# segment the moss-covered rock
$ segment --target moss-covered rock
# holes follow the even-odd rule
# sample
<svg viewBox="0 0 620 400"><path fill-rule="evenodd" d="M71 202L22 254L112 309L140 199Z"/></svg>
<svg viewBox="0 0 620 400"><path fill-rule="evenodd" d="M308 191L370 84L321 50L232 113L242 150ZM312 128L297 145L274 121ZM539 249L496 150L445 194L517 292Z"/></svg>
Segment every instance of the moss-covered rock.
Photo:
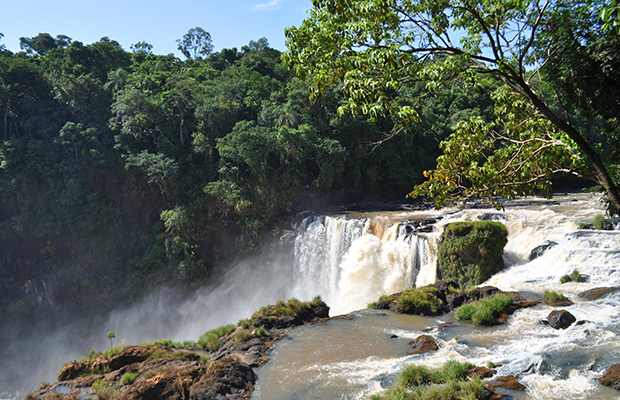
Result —
<svg viewBox="0 0 620 400"><path fill-rule="evenodd" d="M481 284L496 272L503 267L502 257L503 249L507 242L507 229L502 223L493 221L470 221L466 222L457 222L449 224L445 227L441 242L439 246L438 261L438 271L444 279L451 279L455 281L462 287L469 287Z"/></svg>

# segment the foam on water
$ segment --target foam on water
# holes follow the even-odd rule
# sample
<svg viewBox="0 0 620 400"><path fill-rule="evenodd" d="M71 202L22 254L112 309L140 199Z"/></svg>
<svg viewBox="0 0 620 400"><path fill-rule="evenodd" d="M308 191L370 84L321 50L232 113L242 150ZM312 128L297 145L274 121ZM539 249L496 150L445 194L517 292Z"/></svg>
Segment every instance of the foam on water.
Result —
<svg viewBox="0 0 620 400"><path fill-rule="evenodd" d="M367 398L393 383L397 372L409 363L438 367L452 359L471 362L477 365L497 364L497 375L514 375L527 387L525 392L509 392L514 399L610 399L619 397L614 390L601 386L598 381L606 369L620 361L620 290L592 302L578 297L578 293L599 286L620 286L620 231L577 231L579 222L589 222L604 210L597 198L590 195L572 195L549 202L544 200L494 213L490 218L504 222L509 232L504 258L507 268L484 283L509 291L519 291L528 298L541 298L545 290L557 291L570 298L575 304L564 308L585 323L557 331L542 322L554 308L542 303L534 307L517 310L505 324L485 329L457 321L457 326L440 331L434 329L424 332L424 328L450 321L448 316L437 319L415 319L415 326L390 325L392 320L367 322L381 325L382 331L375 331L364 340L378 343L393 335L407 342L423 333L431 335L439 345L439 350L422 355L389 355L378 351L370 356L365 352L358 357L347 352L345 344L337 349L348 354L340 360L334 359L312 361L292 374L303 373L304 379L313 382L304 394L314 398L337 398L348 399ZM436 279L435 265L438 239L444 224L460 220L476 220L489 210L446 211L435 233L412 237L388 225L397 217L358 219L355 237L350 240L323 240L321 246L331 246L339 242L337 250L324 248L321 254L332 254L329 264L331 274L326 274L325 266L315 262L319 280L329 276L329 281L321 281L331 290L328 303L339 313L363 307L380 296L431 283ZM560 278L576 269L588 278L587 282L560 284ZM548 240L558 243L533 261L528 260L532 249ZM368 315L355 313L356 329L360 331ZM257 399L267 399L259 381ZM332 237L341 237L341 226L331 232ZM411 214L401 214L400 219L412 218ZM322 334L332 337L342 331ZM305 398L293 395L285 398ZM323 224L315 230L326 229Z"/></svg>

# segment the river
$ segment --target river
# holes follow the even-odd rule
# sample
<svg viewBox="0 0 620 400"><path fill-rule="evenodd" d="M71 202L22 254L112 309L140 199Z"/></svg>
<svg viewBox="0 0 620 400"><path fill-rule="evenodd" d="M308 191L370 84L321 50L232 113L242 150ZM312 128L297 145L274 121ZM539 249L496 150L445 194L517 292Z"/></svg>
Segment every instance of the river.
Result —
<svg viewBox="0 0 620 400"><path fill-rule="evenodd" d="M448 210L440 212L410 212L364 213L315 217L306 220L297 238L293 293L303 299L319 293L332 308L331 315L346 314L353 319L335 319L323 324L308 325L290 330L286 339L276 344L268 363L257 369L258 382L252 400L335 399L357 399L368 398L391 384L399 370L408 363L438 367L452 358L483 366L494 362L499 375L514 375L528 388L523 392L500 390L516 399L618 399L617 392L597 382L609 366L620 362L620 294L616 293L595 301L582 300L576 294L591 288L603 286L620 286L620 231L578 230L579 222L589 223L604 210L597 197L586 194L574 194L551 199L526 199L502 211L484 209ZM456 321L456 326L439 331L437 327L443 323L452 322L450 314L434 318L394 314L388 311L364 310L366 305L380 296L434 281L437 242L444 224L460 220L474 220L489 212L507 226L509 234L504 256L506 268L484 283L505 290L516 290L529 299L541 299L545 290L554 290L569 297L575 304L565 308L585 324L558 331L540 323L554 309L544 303L518 311L502 326L479 328L467 323ZM407 355L408 343L428 329L440 346L440 350L422 355ZM413 221L431 217L439 219L434 233L414 233L404 228ZM558 244L533 261L528 261L531 249L550 239ZM590 277L587 282L560 284L560 277L575 270Z"/></svg>

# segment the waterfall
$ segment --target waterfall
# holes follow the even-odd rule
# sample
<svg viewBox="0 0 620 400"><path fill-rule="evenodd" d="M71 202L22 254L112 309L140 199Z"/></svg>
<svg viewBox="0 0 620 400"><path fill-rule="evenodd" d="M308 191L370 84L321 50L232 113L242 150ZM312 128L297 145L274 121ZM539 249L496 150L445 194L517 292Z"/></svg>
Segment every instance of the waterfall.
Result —
<svg viewBox="0 0 620 400"><path fill-rule="evenodd" d="M301 298L309 298L318 294L332 307L332 316L366 307L369 302L374 301L383 295L395 293L421 285L434 282L436 274L435 269L435 257L430 253L432 239L414 232L412 225L406 221L393 222L386 217L364 218L354 218L343 216L312 216L304 219L295 242L295 265L293 275L295 295Z"/></svg>

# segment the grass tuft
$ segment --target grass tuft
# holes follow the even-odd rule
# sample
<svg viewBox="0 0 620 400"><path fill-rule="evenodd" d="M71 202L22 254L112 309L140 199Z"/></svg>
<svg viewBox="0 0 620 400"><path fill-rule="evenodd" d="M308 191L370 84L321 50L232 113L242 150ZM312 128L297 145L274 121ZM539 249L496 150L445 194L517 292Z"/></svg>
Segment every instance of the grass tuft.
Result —
<svg viewBox="0 0 620 400"><path fill-rule="evenodd" d="M124 374L121 378L121 383L124 385L129 385L133 383L139 374L138 372L131 372Z"/></svg>
<svg viewBox="0 0 620 400"><path fill-rule="evenodd" d="M201 347L206 348L212 351L218 350L222 345L219 341L221 337L229 334L235 330L236 326L233 324L229 325L224 325L212 330L205 333L199 338L198 343Z"/></svg>
<svg viewBox="0 0 620 400"><path fill-rule="evenodd" d="M496 318L503 313L514 301L514 297L509 294L497 294L495 295L476 302L468 303L460 307L455 310L455 317L460 320L471 321L477 325L486 326L494 324L497 322Z"/></svg>

